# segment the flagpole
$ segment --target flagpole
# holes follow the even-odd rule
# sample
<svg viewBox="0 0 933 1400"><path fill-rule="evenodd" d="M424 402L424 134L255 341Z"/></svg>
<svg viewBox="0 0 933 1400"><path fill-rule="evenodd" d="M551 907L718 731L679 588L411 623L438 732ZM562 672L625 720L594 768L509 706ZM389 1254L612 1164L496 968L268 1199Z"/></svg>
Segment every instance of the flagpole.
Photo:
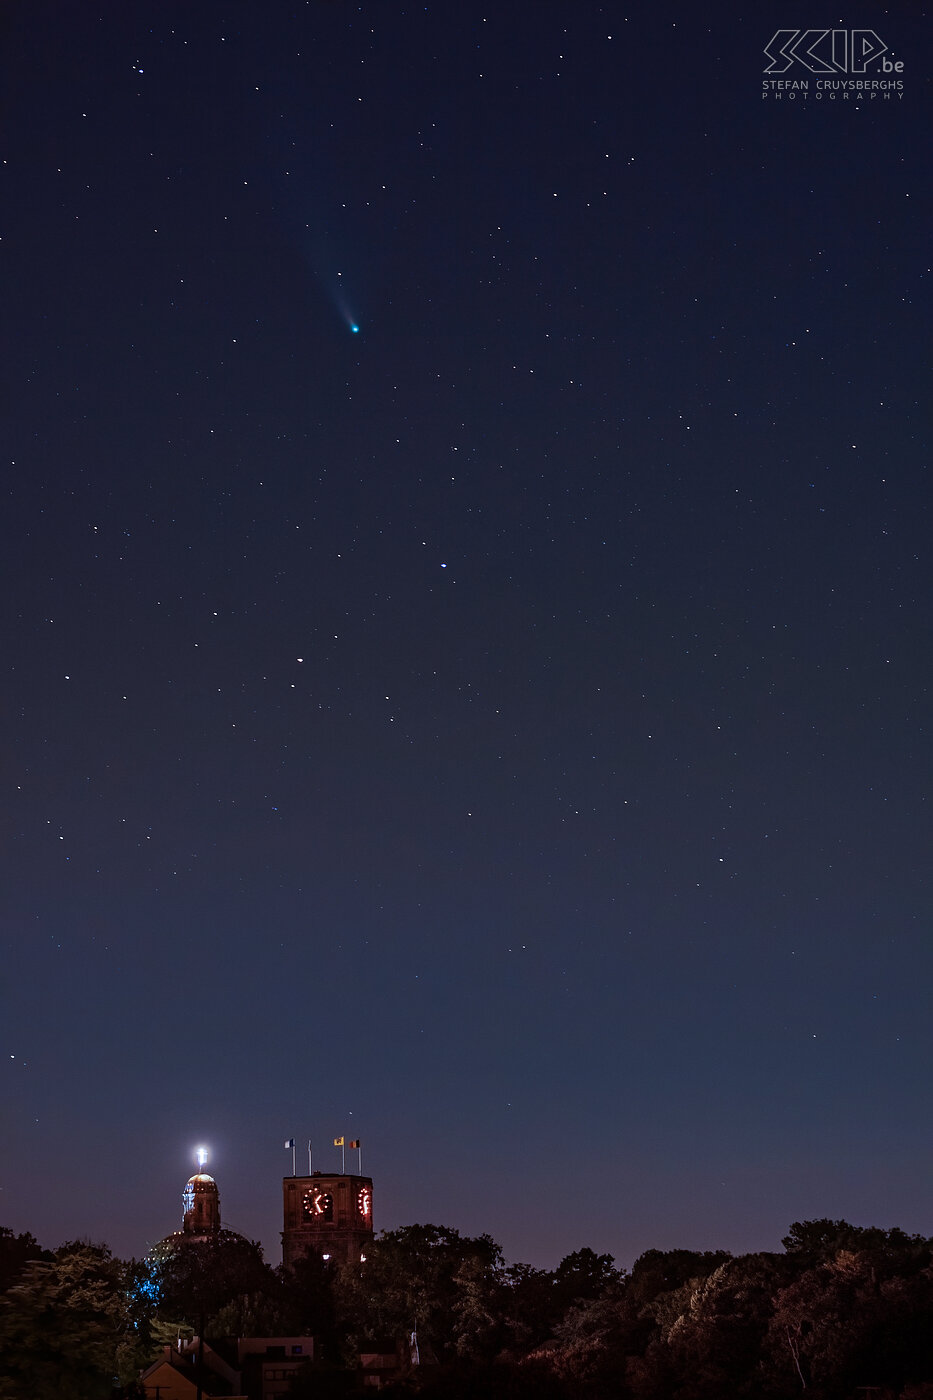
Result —
<svg viewBox="0 0 933 1400"><path fill-rule="evenodd" d="M344 1175L346 1174L345 1169L345 1155L346 1151L345 1142L345 1134L342 1140L341 1146L342 1158L342 1167L341 1174Z"/></svg>
<svg viewBox="0 0 933 1400"><path fill-rule="evenodd" d="M359 1174L362 1178L362 1158L361 1139L358 1147L359 1163Z"/></svg>
<svg viewBox="0 0 933 1400"><path fill-rule="evenodd" d="M309 1176L313 1175L312 1170L312 1140L308 1139L308 1144L309 1170Z"/></svg>
<svg viewBox="0 0 933 1400"><path fill-rule="evenodd" d="M292 1149L293 1167L292 1176L295 1177L297 1173L296 1172L296 1139L292 1138Z"/></svg>

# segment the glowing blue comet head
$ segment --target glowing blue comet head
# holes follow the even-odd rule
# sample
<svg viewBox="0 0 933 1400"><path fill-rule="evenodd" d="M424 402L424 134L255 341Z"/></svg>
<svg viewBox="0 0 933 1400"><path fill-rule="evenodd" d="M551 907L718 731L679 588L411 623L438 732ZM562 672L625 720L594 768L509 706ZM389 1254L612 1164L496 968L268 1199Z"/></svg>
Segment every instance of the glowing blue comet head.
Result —
<svg viewBox="0 0 933 1400"><path fill-rule="evenodd" d="M335 295L335 302L338 310L349 331L353 334L358 334L360 331L360 326L355 317L341 288Z"/></svg>

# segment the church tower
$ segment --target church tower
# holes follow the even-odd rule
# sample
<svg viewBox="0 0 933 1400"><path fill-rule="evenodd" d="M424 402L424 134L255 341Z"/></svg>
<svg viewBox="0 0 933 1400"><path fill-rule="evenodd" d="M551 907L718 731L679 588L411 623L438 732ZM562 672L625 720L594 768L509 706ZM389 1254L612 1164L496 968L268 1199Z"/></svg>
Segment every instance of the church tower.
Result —
<svg viewBox="0 0 933 1400"><path fill-rule="evenodd" d="M373 1190L371 1178L358 1175L312 1173L308 1176L283 1178L283 1262L287 1267L312 1252L326 1261L353 1263L365 1258L373 1239Z"/></svg>
<svg viewBox="0 0 933 1400"><path fill-rule="evenodd" d="M203 1170L207 1157L207 1150L200 1147L197 1151L198 1171L187 1180L183 1195L183 1216L182 1231L185 1236L217 1236L221 1229L221 1223L219 1189L214 1179Z"/></svg>
<svg viewBox="0 0 933 1400"><path fill-rule="evenodd" d="M220 1230L220 1205L219 1190L214 1179L206 1173L200 1172L191 1177L186 1184L183 1197L183 1234L188 1235L208 1236L217 1234Z"/></svg>
<svg viewBox="0 0 933 1400"><path fill-rule="evenodd" d="M162 1240L150 1250L150 1258L163 1261L190 1246L202 1246L206 1244L220 1248L235 1242L246 1243L239 1234L222 1226L219 1190L215 1179L204 1171L207 1154L206 1148L199 1148L197 1152L198 1171L187 1180L184 1188L182 1228Z"/></svg>

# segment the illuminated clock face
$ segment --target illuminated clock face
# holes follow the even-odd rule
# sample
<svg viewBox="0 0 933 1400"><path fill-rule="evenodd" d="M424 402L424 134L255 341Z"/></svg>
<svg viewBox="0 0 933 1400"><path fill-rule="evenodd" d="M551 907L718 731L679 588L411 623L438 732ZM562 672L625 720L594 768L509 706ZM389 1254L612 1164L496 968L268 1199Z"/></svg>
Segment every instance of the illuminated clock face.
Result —
<svg viewBox="0 0 933 1400"><path fill-rule="evenodd" d="M318 1187L312 1187L303 1195L303 1214L306 1219L317 1221L329 1221L333 1219L333 1199L331 1195Z"/></svg>
<svg viewBox="0 0 933 1400"><path fill-rule="evenodd" d="M364 1187L359 1190L358 1197L358 1207L359 1213L363 1218L368 1220L371 1216L372 1204L372 1198L370 1188Z"/></svg>

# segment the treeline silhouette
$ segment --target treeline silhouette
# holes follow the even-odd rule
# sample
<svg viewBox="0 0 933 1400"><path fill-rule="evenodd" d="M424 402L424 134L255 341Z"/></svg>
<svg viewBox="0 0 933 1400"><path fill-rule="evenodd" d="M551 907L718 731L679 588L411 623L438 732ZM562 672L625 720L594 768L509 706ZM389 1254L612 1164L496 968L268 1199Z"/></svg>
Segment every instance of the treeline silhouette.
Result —
<svg viewBox="0 0 933 1400"><path fill-rule="evenodd" d="M733 1256L725 1251L649 1250L626 1273L607 1255L580 1248L551 1271L506 1262L496 1241L433 1225L412 1225L377 1237L364 1264L338 1268L311 1256L291 1269L266 1265L259 1246L235 1236L193 1244L141 1261L116 1260L105 1245L75 1240L45 1251L31 1235L0 1228L0 1400L96 1400L105 1395L137 1396L139 1372L179 1337L314 1336L315 1364L293 1383L292 1396L316 1400L362 1394L358 1357L365 1350L396 1351L398 1371L381 1392L389 1400L416 1395L428 1400L462 1400L475 1396L528 1400L803 1400L933 1400L933 1239L824 1219L793 1224L781 1252Z"/></svg>

